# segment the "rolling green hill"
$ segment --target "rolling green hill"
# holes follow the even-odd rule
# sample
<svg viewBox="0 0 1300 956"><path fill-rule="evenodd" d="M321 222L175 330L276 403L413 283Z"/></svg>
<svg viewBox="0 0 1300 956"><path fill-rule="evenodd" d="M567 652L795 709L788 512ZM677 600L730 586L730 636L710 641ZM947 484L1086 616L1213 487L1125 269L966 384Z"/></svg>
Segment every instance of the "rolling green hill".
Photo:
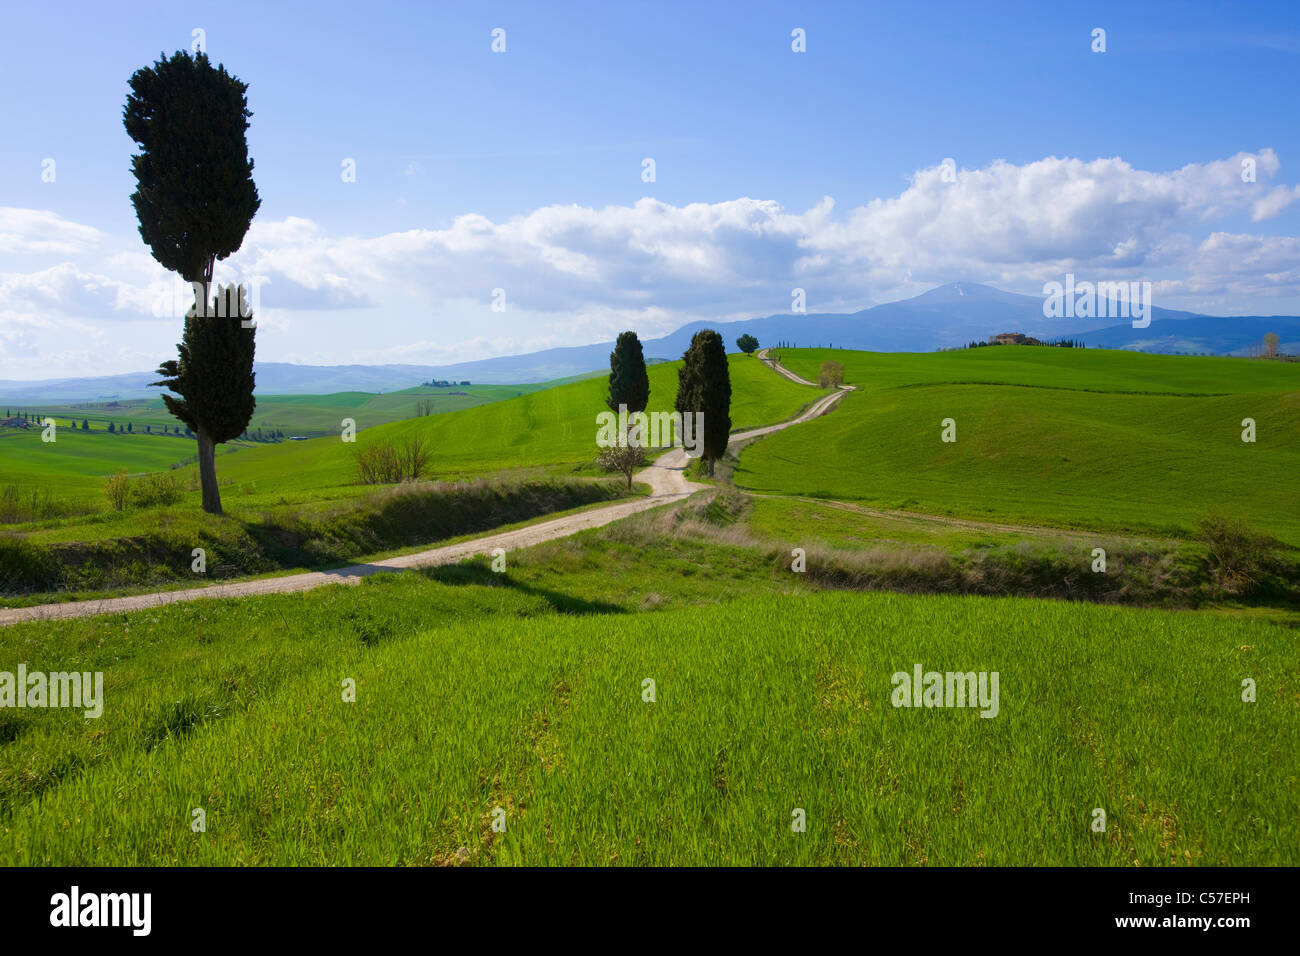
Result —
<svg viewBox="0 0 1300 956"><path fill-rule="evenodd" d="M1300 365L1229 358L1156 355L1118 350L1074 349L1020 346L998 346L932 353L883 353L833 349L774 349L785 366L813 382L823 361L834 360L845 366L845 381L862 389L941 384L1000 384L1088 391L1198 395L1231 394L1258 391L1294 391L1300 388Z"/></svg>
<svg viewBox="0 0 1300 956"><path fill-rule="evenodd" d="M421 435L432 449L432 473L440 479L454 479L507 470L529 469L558 473L577 469L595 458L596 415L606 410L607 379L602 376L532 393L511 400L436 417L403 421L359 433L354 446L333 438L253 449L222 461L218 472L235 483L255 482L263 492L285 487L297 491L341 486L353 482L356 448L370 442ZM733 394L731 415L733 430L775 423L789 418L821 393L781 378L754 358L732 354L729 358ZM672 410L680 362L654 364L647 367L651 385L650 410Z"/></svg>
<svg viewBox="0 0 1300 956"><path fill-rule="evenodd" d="M54 442L43 442L41 428L22 430L0 428L0 487L12 485L46 490L59 499L79 499L100 494L104 477L124 468L132 474L162 471L195 453L195 442L190 438L140 434L112 434L102 431L85 432L66 427L66 421L59 419Z"/></svg>
<svg viewBox="0 0 1300 956"><path fill-rule="evenodd" d="M417 416L417 402L432 401L432 414L459 410L523 395L563 382L511 385L479 385L444 387L419 387L381 394L354 391L319 395L258 395L256 409L249 427L250 432L280 430L287 437L294 435L317 437L338 433L341 418L350 417L362 428ZM161 398L102 402L88 402L60 405L23 405L22 409L38 415L89 423L91 430L106 430L110 421L120 428L129 422L141 432L147 425L156 431L165 427L169 432L180 424L166 409Z"/></svg>
<svg viewBox="0 0 1300 956"><path fill-rule="evenodd" d="M29 496L35 489L65 504L90 507L101 504L104 478L124 467L132 475L169 469L175 464L191 460L196 452L194 439L170 433L177 423L166 411L160 399L94 405L52 406L29 410L53 417L59 426L55 443L42 443L40 428L23 430L0 428L0 489L12 487ZM418 402L432 402L431 417L544 391L548 385L423 387L380 395L355 391L317 396L259 396L251 430L279 428L287 435L338 435L343 418L353 418L359 431L416 416ZM293 451L312 442L235 442L219 447L219 478L226 481L224 470L233 453L258 449L263 461L299 462L302 454ZM188 467L178 475L188 483L194 469ZM285 478L292 479L294 465L286 465ZM128 421L134 428L129 434L120 431ZM106 429L110 420L118 427L111 435ZM91 424L88 432L79 428L84 419ZM337 438L320 444L337 446Z"/></svg>
<svg viewBox="0 0 1300 956"><path fill-rule="evenodd" d="M278 443L232 443L219 447L217 471L226 512L242 520L258 520L281 509L325 510L376 490L356 482L356 451L372 442L422 436L432 453L428 477L449 480L511 472L517 478L561 476L590 468L595 457L596 415L605 409L606 377L600 374L491 404L365 428L365 417L358 418L357 442L345 444L337 437ZM99 541L142 534L163 518L169 523L197 510L197 473L192 463L179 468L174 475L192 488L167 516L142 511L104 512L103 478L123 467L132 473L165 469L194 455L194 441L179 438L60 430L56 445L42 445L38 431L0 432L0 491L13 486L24 500L36 489L49 489L57 501L41 524L18 526L45 542ZM734 429L783 421L822 393L778 377L754 358L731 356ZM651 409L671 409L675 395L679 362L651 364ZM330 418L350 409L339 403L339 395L294 399Z"/></svg>
<svg viewBox="0 0 1300 956"><path fill-rule="evenodd" d="M738 485L754 491L845 499L884 507L1059 526L1181 534L1210 511L1242 516L1252 525L1300 545L1300 366L1229 359L1156 356L1123 352L1025 347L994 347L928 355L886 355L845 351L781 350L782 362L808 377L828 358L843 363L847 381L860 387L826 418L770 436L744 452L734 477ZM957 442L941 442L942 420L955 420ZM1242 420L1256 420L1257 442L1242 442Z"/></svg>
<svg viewBox="0 0 1300 956"><path fill-rule="evenodd" d="M1067 600L816 591L865 586L814 548L822 541L865 559L901 547L901 573L921 552L1001 550L1003 561L1030 561L1027 534L846 511L850 506L761 498L730 511L725 490L516 552L500 575L484 559L299 593L168 605L128 614L0 628L0 669L104 671L103 716L89 721L44 708L0 711L0 858L10 864L450 864L1294 865L1297 841L1295 750L1300 735L1294 630L1276 608L1244 606L1191 612L1110 607ZM863 386L827 416L763 438L742 453L735 479L776 492L1092 529L1184 527L1214 505L1295 541L1300 389L1271 365L1232 362L1197 375L1193 359L1052 350L990 349L939 356L786 353L782 358L806 376L832 356ZM431 444L438 475L573 470L589 462L606 383L598 378L463 411L368 428L357 444L420 434ZM240 450L219 460L233 513L256 514L271 500L353 494L350 447L333 438ZM893 707L893 674L925 670L999 673L997 711ZM732 358L736 429L786 419L820 392L782 379L753 359ZM65 449L64 469L96 470L118 442L174 440L93 434ZM671 405L676 367L651 368L652 409ZM790 570L792 544L813 544L805 574ZM1240 442L1240 419L1256 418L1260 440ZM175 514L140 513L120 520L165 525ZM957 442L940 442L940 420L956 419ZM188 829L192 807L208 814L203 835ZM1095 807L1107 812L1105 836L1089 830ZM1243 677L1258 682L1258 700L1242 701ZM498 806L510 821L501 835L488 825ZM793 811L806 812L807 832L791 831ZM1116 578L1144 572L1116 561Z"/></svg>

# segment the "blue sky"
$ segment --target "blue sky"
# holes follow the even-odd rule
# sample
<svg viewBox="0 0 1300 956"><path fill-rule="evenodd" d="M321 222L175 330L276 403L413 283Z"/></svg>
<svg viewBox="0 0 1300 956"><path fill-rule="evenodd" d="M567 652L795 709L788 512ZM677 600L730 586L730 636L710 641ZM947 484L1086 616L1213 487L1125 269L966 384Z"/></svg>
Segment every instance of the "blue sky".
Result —
<svg viewBox="0 0 1300 956"><path fill-rule="evenodd" d="M132 145L120 122L129 74L205 31L208 54L250 84L250 146L263 205L244 249L227 263L228 275L262 281L259 358L278 361L439 363L601 340L626 327L653 337L694 319L726 320L789 310L791 287L806 287L810 310L851 311L961 279L1033 294L1068 270L1092 278L1153 280L1159 305L1221 313L1300 313L1300 147L1294 98L1300 58L1300 4L784 4L554 3L542 4L289 3L29 4L9 10L0 43L4 148L0 158L0 378L41 378L150 368L173 348L178 322L155 307L164 278L140 240L130 202ZM792 29L806 30L807 53L791 51ZM1242 158L1256 162L1256 182L1239 181ZM342 159L356 160L356 182L341 181ZM505 53L491 52L492 29L505 29ZM1091 51L1093 28L1106 30L1106 52ZM506 312L490 310L494 288L506 290ZM941 179L944 158L960 172L954 184ZM644 158L655 160L655 182L642 181ZM43 160L55 160L54 182L41 181Z"/></svg>

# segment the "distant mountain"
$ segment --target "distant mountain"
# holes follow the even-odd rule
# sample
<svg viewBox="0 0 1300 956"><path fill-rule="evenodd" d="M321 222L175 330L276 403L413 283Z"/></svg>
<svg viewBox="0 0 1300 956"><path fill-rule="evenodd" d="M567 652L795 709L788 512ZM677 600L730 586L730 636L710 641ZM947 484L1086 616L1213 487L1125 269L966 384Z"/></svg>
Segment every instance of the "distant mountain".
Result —
<svg viewBox="0 0 1300 956"><path fill-rule="evenodd" d="M101 377L56 379L29 381L0 381L0 401L7 401L12 404L57 404L69 401L157 396L159 389L147 389L148 383L159 379L156 372L140 372Z"/></svg>
<svg viewBox="0 0 1300 956"><path fill-rule="evenodd" d="M412 365L367 366L363 365L331 366L306 366L283 363L259 363L254 364L258 394L327 394L345 391L383 392L411 387L433 377L446 378L438 368ZM158 398L163 389L147 387L159 378L156 372L141 372L102 377L58 379L35 381L0 381L0 402L53 404L72 401L147 398Z"/></svg>
<svg viewBox="0 0 1300 956"><path fill-rule="evenodd" d="M880 305L851 314L833 313L783 314L726 323L702 322L689 323L664 337L642 341L647 359L676 360L684 353L697 330L718 328L730 350L736 352L735 339L745 332L755 335L764 346L781 340L802 346L829 345L876 351L926 351L965 344L1004 331L1019 331L1047 340L1077 334L1076 320L1044 318L1042 298L1005 292L985 285L961 282L938 287L914 298ZM550 349L533 353L442 366L436 369L437 377L486 383L512 383L545 381L607 367L613 341L591 345ZM1195 314L1158 308L1152 310L1153 320L1182 320ZM1097 319L1084 330L1104 328L1112 319Z"/></svg>
<svg viewBox="0 0 1300 956"><path fill-rule="evenodd" d="M852 313L779 314L727 323L695 322L643 343L647 361L680 359L696 331L717 327L731 351L741 333L754 334L764 346L783 341L799 346L829 346L878 351L925 351L962 345L1001 332L1021 332L1041 339L1082 338L1087 345L1164 352L1204 352L1240 354L1270 331L1279 335L1283 352L1300 353L1300 317L1215 317L1153 307L1151 325L1143 330L1105 318L1088 321L1044 317L1042 298L1005 292L982 284L957 281L911 298ZM393 391L434 379L490 384L532 383L577 376L606 368L613 341L440 366L400 365L303 366L283 363L258 363L256 369L258 394L326 394L343 391ZM156 374L149 372L104 377L23 382L0 381L0 402L36 404L98 399L156 397L160 390L146 387Z"/></svg>
<svg viewBox="0 0 1300 956"><path fill-rule="evenodd" d="M1091 347L1121 348L1164 353L1200 353L1245 355L1249 346L1260 344L1266 334L1271 332L1279 336L1279 352L1291 355L1300 354L1300 316L1255 316L1223 317L1193 316L1175 321L1153 320L1149 329L1135 329L1129 324L1113 326L1075 335Z"/></svg>

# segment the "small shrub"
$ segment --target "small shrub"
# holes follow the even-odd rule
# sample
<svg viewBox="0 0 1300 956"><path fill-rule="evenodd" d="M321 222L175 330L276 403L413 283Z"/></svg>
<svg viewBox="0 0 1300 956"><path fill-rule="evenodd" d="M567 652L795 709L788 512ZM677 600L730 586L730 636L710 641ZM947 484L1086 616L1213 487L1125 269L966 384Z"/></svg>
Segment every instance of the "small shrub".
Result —
<svg viewBox="0 0 1300 956"><path fill-rule="evenodd" d="M402 480L417 481L424 477L431 455L428 448L426 439L423 435L417 434L408 437L399 448L399 459L402 470Z"/></svg>
<svg viewBox="0 0 1300 956"><path fill-rule="evenodd" d="M598 455L597 464L607 471L621 473L626 479L628 488L632 488L632 479L637 470L643 466L645 461L643 451L638 447L632 445L603 448Z"/></svg>
<svg viewBox="0 0 1300 956"><path fill-rule="evenodd" d="M387 442L374 442L359 448L357 452L357 475L360 482L367 485L372 484L388 483L396 481L400 469L396 446Z"/></svg>
<svg viewBox="0 0 1300 956"><path fill-rule="evenodd" d="M1227 594L1235 596L1244 596L1257 592L1278 566L1278 551L1286 547L1284 543L1270 536L1248 529L1240 518L1231 518L1224 515L1211 515L1198 520L1198 538L1207 548L1210 574L1214 584Z"/></svg>
<svg viewBox="0 0 1300 956"><path fill-rule="evenodd" d="M424 477L430 457L426 439L421 435L412 435L400 444L392 440L371 442L357 450L357 478L363 484L397 483L403 481L417 481Z"/></svg>
<svg viewBox="0 0 1300 956"><path fill-rule="evenodd" d="M174 504L181 499L183 491L182 483L177 476L165 473L153 473L145 476L137 481L131 490L131 502L138 507L164 506Z"/></svg>
<svg viewBox="0 0 1300 956"><path fill-rule="evenodd" d="M844 383L844 370L841 363L834 361L826 361L821 364L819 375L819 385L824 388L838 387Z"/></svg>
<svg viewBox="0 0 1300 956"><path fill-rule="evenodd" d="M81 502L56 499L48 487L21 487L12 483L0 489L0 524L11 524L91 513L98 509Z"/></svg>
<svg viewBox="0 0 1300 956"><path fill-rule="evenodd" d="M130 488L128 472L124 468L107 479L104 488L105 493L109 500L111 506L114 510L121 511L125 510L129 499Z"/></svg>

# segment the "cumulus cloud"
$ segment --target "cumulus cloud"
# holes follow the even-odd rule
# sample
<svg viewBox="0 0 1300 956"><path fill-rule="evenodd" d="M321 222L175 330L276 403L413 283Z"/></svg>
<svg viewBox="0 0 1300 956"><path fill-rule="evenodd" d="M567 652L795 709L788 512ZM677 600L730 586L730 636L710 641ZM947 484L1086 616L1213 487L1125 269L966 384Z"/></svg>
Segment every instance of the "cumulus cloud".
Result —
<svg viewBox="0 0 1300 956"><path fill-rule="evenodd" d="M961 170L946 179L942 165L918 172L901 196L874 201L853 211L844 222L833 222L807 240L829 268L859 264L881 282L910 268L912 274L932 278L956 272L1018 274L1061 269L1134 269L1157 264L1169 250L1170 234L1253 207L1276 214L1285 204L1261 199L1262 184L1242 182L1242 159L1254 159L1259 178L1275 176L1280 163L1271 149L1165 173L1138 170L1119 158L1086 161L1051 157L1021 166L998 161L983 169Z"/></svg>
<svg viewBox="0 0 1300 956"><path fill-rule="evenodd" d="M1197 293L1249 297L1277 297L1295 295L1300 288L1300 238L1284 236L1267 236L1214 232L1197 247L1188 284L1190 290Z"/></svg>
<svg viewBox="0 0 1300 956"><path fill-rule="evenodd" d="M0 253L11 255L47 254L51 253L64 255L83 254L94 249L102 239L100 231L92 227L67 220L50 211L0 206Z"/></svg>
<svg viewBox="0 0 1300 956"><path fill-rule="evenodd" d="M34 311L52 311L90 316L105 315L124 310L133 312L141 306L139 289L117 279L101 274L83 272L70 262L32 273L0 275L0 299L6 311L25 308Z"/></svg>
<svg viewBox="0 0 1300 956"><path fill-rule="evenodd" d="M330 237L308 220L287 220L251 234L240 259L252 271L281 275L304 288L330 290L340 306L374 286L397 287L416 297L488 299L493 288L504 288L513 302L540 312L647 307L733 312L778 310L794 284L813 284L810 297L826 303L858 302L958 278L1028 282L1069 269L1128 275L1189 267L1195 260L1196 236L1210 222L1242 213L1257 221L1276 216L1298 196L1295 187L1265 185L1281 169L1271 149L1165 172L1143 171L1118 158L1084 160L1051 157L1020 166L1001 161L946 177L942 166L919 170L899 196L872 201L839 217L829 196L804 212L791 212L773 200L749 198L674 206L646 197L629 206L550 205L498 223L473 212L458 217L444 230L421 229L372 237ZM1256 182L1242 180L1246 160L1254 163Z"/></svg>
<svg viewBox="0 0 1300 956"><path fill-rule="evenodd" d="M650 336L698 319L721 321L788 310L792 287L805 287L810 311L851 310L921 292L934 284L969 279L1029 293L1069 270L1094 280L1144 279L1156 283L1167 307L1197 307L1212 297L1230 311L1250 311L1244 300L1300 298L1297 238L1241 233L1241 224L1275 219L1300 198L1300 186L1277 182L1282 163L1270 148L1167 171L1142 170L1117 157L1088 160L1050 157L1020 165L998 160L976 170L937 165L916 171L899 193L841 212L830 196L799 212L770 199L748 197L676 206L649 197L621 206L550 205L499 222L469 211L441 229L417 229L374 236L335 235L303 216L254 223L240 252L218 265L218 281L258 281L268 325L283 335L282 355L320 354L332 348L326 329L363 329L365 345L330 352L337 362L364 355L408 356L409 361L454 361L594 341L631 326ZM107 252L100 232L45 211L0 208L0 253L55 252L70 260L38 271L0 272L0 317L41 313L127 319L158 314L155 304L174 280L143 252ZM505 290L507 312L489 311L496 289Z"/></svg>
<svg viewBox="0 0 1300 956"><path fill-rule="evenodd" d="M1255 202L1252 207L1252 220L1257 221L1269 219L1274 217L1300 197L1300 186L1289 189L1283 186L1279 186L1269 192L1263 197Z"/></svg>

